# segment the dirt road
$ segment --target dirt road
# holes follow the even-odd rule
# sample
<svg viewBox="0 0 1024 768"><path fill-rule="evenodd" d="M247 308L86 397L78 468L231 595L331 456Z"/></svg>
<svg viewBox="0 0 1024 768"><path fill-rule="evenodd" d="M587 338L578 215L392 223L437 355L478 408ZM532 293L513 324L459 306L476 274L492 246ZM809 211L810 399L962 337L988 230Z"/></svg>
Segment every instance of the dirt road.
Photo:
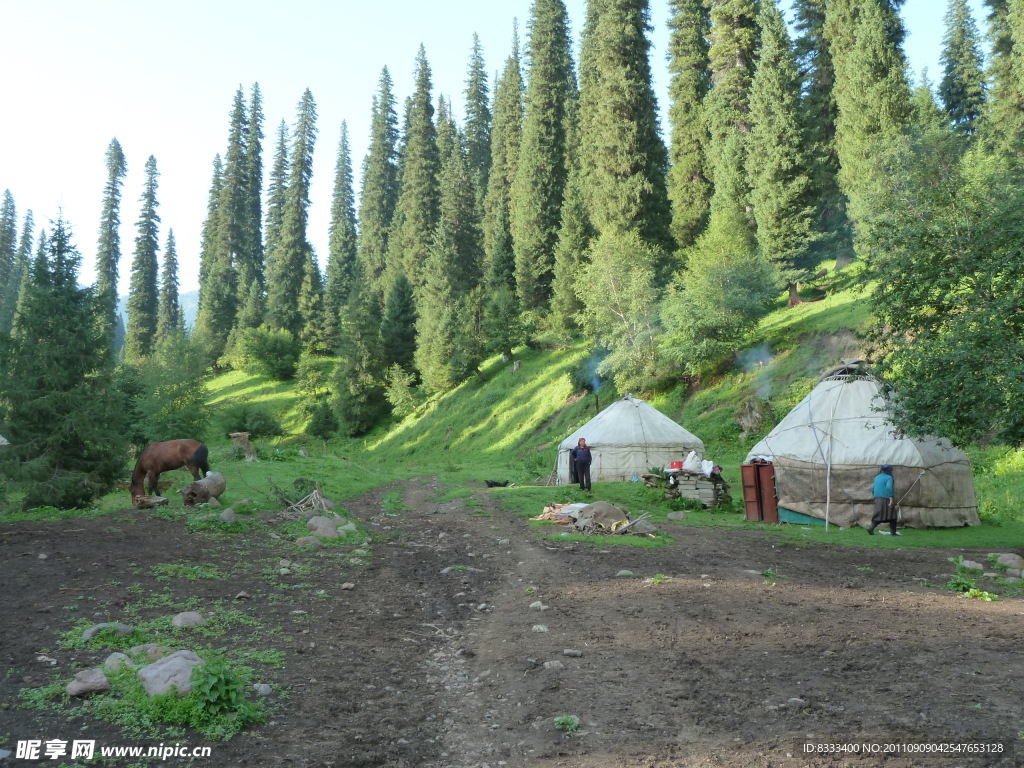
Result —
<svg viewBox="0 0 1024 768"><path fill-rule="evenodd" d="M157 616L181 608L237 611L247 619L217 645L284 651L284 667L258 670L276 688L270 722L212 746L212 755L196 766L297 766L665 768L840 766L1013 766L1024 751L1024 667L1019 659L1024 601L1013 598L985 604L941 589L952 573L947 551L864 550L774 544L765 534L677 526L674 545L653 550L541 540L481 492L479 507L435 502L436 482L426 477L404 485L406 512L389 515L379 503L384 489L345 504L375 536L362 566L337 547L305 552L259 528L245 535L186 534L182 523L154 519L146 511L56 523L0 523L0 706L0 749L25 739L89 738L101 743L135 743L112 725L54 710L25 710L18 693L101 662L98 650L60 650L57 637L82 615L114 621L135 605L136 615ZM218 567L218 579L157 578L167 564ZM563 713L579 718L578 730L569 736L553 723ZM278 575L281 557L298 563L291 576Z"/></svg>

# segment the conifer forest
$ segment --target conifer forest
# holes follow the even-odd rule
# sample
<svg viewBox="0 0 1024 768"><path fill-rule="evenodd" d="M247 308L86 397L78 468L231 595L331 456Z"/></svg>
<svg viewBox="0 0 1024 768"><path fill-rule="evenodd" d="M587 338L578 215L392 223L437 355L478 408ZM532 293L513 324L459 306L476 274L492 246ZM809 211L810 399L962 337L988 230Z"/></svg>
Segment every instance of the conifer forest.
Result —
<svg viewBox="0 0 1024 768"><path fill-rule="evenodd" d="M25 505L81 506L108 490L120 473L126 448L202 428L203 376L232 369L301 381L312 360L337 359L325 383L309 390L308 416L324 435L358 436L475 376L490 356L584 343L598 358L596 373L622 392L650 392L670 381L704 382L731 364L765 314L781 302L801 303L801 285L828 271L860 263L855 279L870 287L872 363L900 393L895 416L909 434L937 434L963 446L987 440L1018 447L1024 438L1024 2L985 0L987 18L973 19L966 0L948 0L938 82L908 70L899 0L794 0L787 25L776 0L670 0L669 104L659 105L651 82L649 0L589 0L576 46L562 0L535 0L521 28L511 29L503 68L489 75L479 39L464 42L469 53L464 82L436 84L423 46L389 67L415 67L414 90L397 94L388 66L379 73L367 154L354 159L347 125L337 137L320 135L315 94L301 92L293 119L267 125L259 83L239 88L230 105L223 150L212 163L200 244L198 313L188 325L178 286L179 241L160 218L160 157L127 158L117 137L106 148L101 220L41 222L17 205L18 189L6 189L0 202L0 432L10 444L0 455L0 472L30 489ZM336 151L328 253L317 254L310 242L309 214L313 151ZM142 192L123 187L128 162L146 168ZM83 258L96 259L95 285L78 282ZM463 92L466 114L457 116L441 92ZM122 223L134 223L134 241L121 240ZM119 297L118 282L127 269L131 288Z"/></svg>

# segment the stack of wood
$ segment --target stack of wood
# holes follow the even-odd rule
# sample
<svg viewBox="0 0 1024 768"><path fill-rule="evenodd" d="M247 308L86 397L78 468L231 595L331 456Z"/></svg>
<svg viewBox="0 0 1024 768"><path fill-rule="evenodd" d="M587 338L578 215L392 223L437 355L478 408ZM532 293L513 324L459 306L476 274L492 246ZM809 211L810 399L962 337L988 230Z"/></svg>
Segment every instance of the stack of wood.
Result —
<svg viewBox="0 0 1024 768"><path fill-rule="evenodd" d="M641 477L647 487L664 489L664 498L667 500L675 498L690 498L699 500L705 508L718 506L721 502L724 491L723 486L700 473L692 473L685 470L666 470L666 474L645 474Z"/></svg>

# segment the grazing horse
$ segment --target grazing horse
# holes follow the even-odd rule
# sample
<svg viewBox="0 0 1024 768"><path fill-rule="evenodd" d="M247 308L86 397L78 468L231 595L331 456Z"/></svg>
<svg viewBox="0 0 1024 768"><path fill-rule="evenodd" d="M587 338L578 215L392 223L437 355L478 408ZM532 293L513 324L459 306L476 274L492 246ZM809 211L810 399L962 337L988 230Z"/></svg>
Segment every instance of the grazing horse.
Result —
<svg viewBox="0 0 1024 768"><path fill-rule="evenodd" d="M147 445L140 454L132 475L130 490L133 503L137 497L143 495L143 481L147 481L150 493L157 496L160 473L182 468L187 468L195 480L199 480L202 472L203 478L210 471L208 461L208 448L200 441L189 439L177 439Z"/></svg>

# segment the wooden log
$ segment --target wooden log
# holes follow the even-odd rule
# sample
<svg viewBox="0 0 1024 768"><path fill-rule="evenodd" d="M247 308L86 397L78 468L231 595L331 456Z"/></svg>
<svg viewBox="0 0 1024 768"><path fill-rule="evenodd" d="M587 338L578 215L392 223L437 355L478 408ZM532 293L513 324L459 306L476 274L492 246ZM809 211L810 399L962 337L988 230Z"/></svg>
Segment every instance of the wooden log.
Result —
<svg viewBox="0 0 1024 768"><path fill-rule="evenodd" d="M211 498L218 498L226 490L226 484L223 474L215 472L209 472L206 477L200 480L196 480L179 490L182 495L183 503L187 506L193 506L197 504L208 502Z"/></svg>
<svg viewBox="0 0 1024 768"><path fill-rule="evenodd" d="M148 495L139 495L134 497L133 501L136 508L139 509L150 509L159 506L164 506L169 504L169 500L164 497Z"/></svg>

